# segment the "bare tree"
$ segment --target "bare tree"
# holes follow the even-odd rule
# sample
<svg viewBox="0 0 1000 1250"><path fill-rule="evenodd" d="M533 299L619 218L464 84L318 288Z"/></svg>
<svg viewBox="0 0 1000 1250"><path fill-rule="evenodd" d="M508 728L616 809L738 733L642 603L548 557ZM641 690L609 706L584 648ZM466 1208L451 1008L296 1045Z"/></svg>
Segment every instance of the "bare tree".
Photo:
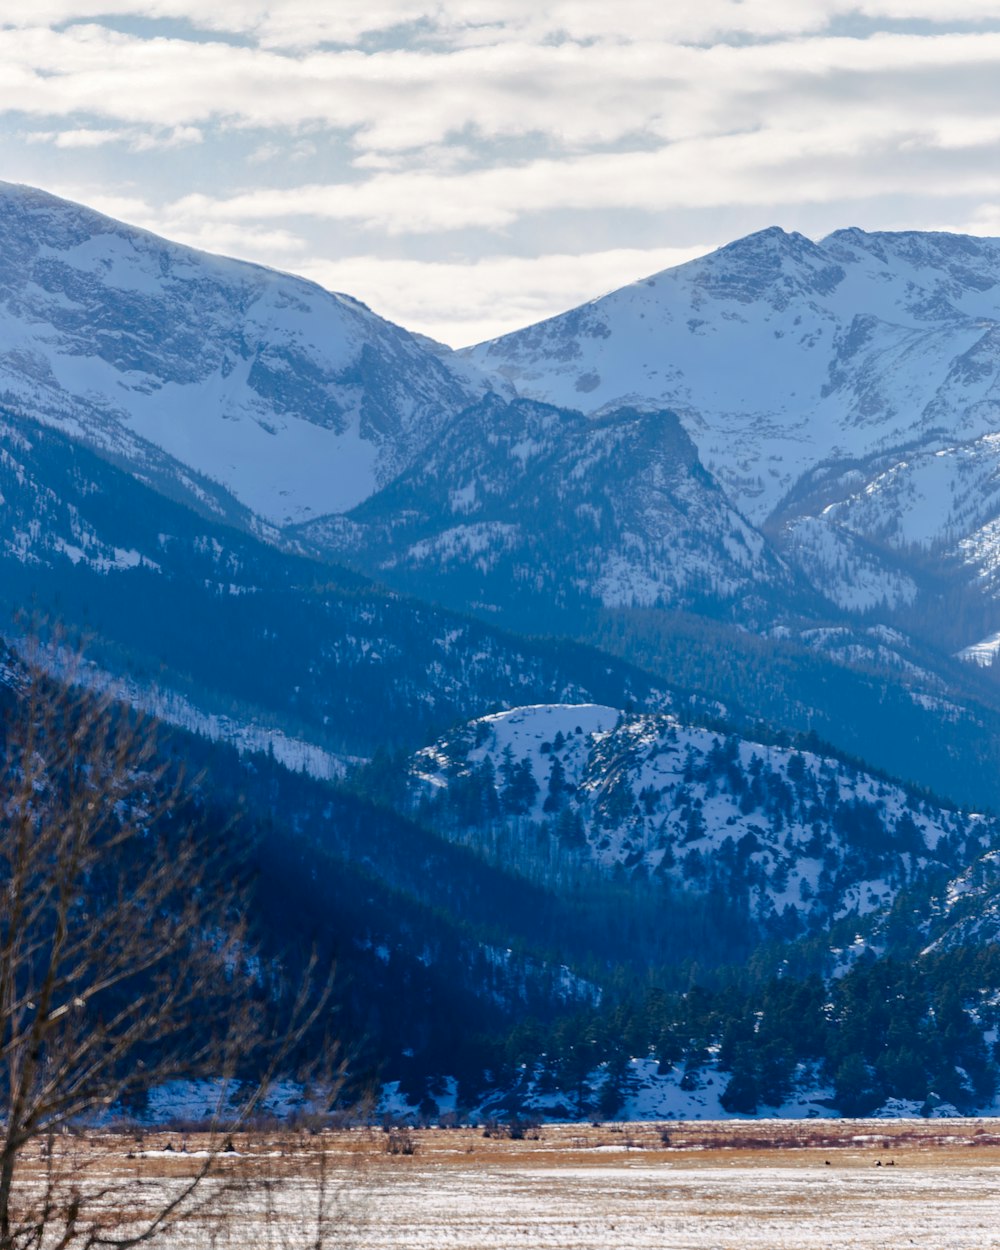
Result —
<svg viewBox="0 0 1000 1250"><path fill-rule="evenodd" d="M228 871L196 820L186 815L180 785L157 763L153 735L125 709L53 681L29 663L2 719L0 811L0 1250L136 1245L163 1233L218 1191L219 1157L225 1138L255 1106L263 1085L243 1079L250 1055L271 1046L264 1079L272 1077L281 1052L274 1028L261 1025L260 990L237 895L226 882ZM123 1189L128 1180L105 1174L89 1183L78 1158L68 1167L67 1135L177 1079L210 1078L218 1095L218 1133L193 1173L164 1190L154 1205L134 1206ZM315 1019L321 1000L299 993L282 1037L297 1036Z"/></svg>

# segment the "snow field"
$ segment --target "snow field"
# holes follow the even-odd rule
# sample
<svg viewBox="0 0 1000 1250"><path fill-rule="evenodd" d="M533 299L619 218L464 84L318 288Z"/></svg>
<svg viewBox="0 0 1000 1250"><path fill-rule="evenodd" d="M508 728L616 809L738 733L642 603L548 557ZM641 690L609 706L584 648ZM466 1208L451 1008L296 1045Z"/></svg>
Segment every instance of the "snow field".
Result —
<svg viewBox="0 0 1000 1250"><path fill-rule="evenodd" d="M704 462L752 521L762 521L803 472L827 458L858 458L912 439L915 428L949 425L966 440L991 431L1000 254L998 242L943 235L893 235L844 230L816 244L773 227L741 239L714 253L637 282L561 316L467 350L466 358L511 380L524 396L599 413L621 403L671 408L680 415Z"/></svg>
<svg viewBox="0 0 1000 1250"><path fill-rule="evenodd" d="M453 372L442 358L350 297L334 294L300 278L176 245L32 189L0 183L0 367L7 396L34 416L103 449L116 448L141 471L144 447L166 453L172 478L183 487L191 470L221 485L260 517L281 525L351 508L398 470L401 449L427 436L429 426L463 407L487 388L467 361Z"/></svg>
<svg viewBox="0 0 1000 1250"><path fill-rule="evenodd" d="M817 1121L804 1124L550 1125L518 1141L477 1128L420 1130L409 1137L410 1153L391 1150L392 1134L373 1127L311 1133L262 1129L234 1136L235 1151L218 1155L190 1218L149 1244L171 1250L282 1250L305 1246L363 1250L775 1250L893 1250L914 1245L929 1250L981 1250L999 1244L994 1230L1000 1226L1000 1139L997 1120ZM135 1220L158 1208L204 1165L208 1138L163 1130L148 1134L93 1134L60 1141L54 1161L72 1184L82 1182L95 1194L88 1210ZM22 1183L37 1186L48 1163L39 1157Z"/></svg>
<svg viewBox="0 0 1000 1250"><path fill-rule="evenodd" d="M807 1250L882 1250L913 1245L935 1250L980 1250L994 1244L1000 1213L997 1168L975 1169L960 1177L924 1170L885 1169L844 1173L818 1164L797 1169L732 1167L688 1170L682 1164L651 1168L626 1159L617 1167L526 1169L511 1174L473 1168L456 1171L413 1169L380 1192L356 1244L366 1250L390 1246L397 1250L504 1250L520 1246L550 1250Z"/></svg>

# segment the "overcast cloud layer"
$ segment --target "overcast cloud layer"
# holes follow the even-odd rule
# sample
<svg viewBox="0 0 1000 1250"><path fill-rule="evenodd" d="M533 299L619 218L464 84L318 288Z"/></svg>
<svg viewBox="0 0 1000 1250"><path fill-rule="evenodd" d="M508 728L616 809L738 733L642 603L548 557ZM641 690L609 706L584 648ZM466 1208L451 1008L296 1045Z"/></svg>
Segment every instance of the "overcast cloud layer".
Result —
<svg viewBox="0 0 1000 1250"><path fill-rule="evenodd" d="M994 0L741 0L555 0L214 0L32 0L20 17L0 12L0 178L42 186L184 242L286 268L363 298L382 314L457 346L512 329L772 223L818 237L837 227L952 229L1000 235L1000 10Z"/></svg>

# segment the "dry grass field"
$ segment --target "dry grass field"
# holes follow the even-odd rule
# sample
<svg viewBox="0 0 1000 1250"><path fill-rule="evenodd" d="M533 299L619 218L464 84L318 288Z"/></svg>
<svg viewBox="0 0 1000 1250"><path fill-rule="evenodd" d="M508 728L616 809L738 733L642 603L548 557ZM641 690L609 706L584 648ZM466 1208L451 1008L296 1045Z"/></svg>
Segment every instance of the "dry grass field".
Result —
<svg viewBox="0 0 1000 1250"><path fill-rule="evenodd" d="M469 1128L398 1131L359 1129L317 1133L261 1132L234 1138L234 1150L215 1159L202 1211L155 1243L185 1250L244 1250L350 1246L362 1250L535 1250L787 1250L925 1246L926 1250L979 1250L1000 1245L1000 1120L683 1123L591 1126L560 1125L529 1129L521 1140ZM103 1134L64 1140L58 1148L76 1176L121 1183L129 1211L137 1218L205 1163L204 1140L195 1134L155 1133L141 1136Z"/></svg>

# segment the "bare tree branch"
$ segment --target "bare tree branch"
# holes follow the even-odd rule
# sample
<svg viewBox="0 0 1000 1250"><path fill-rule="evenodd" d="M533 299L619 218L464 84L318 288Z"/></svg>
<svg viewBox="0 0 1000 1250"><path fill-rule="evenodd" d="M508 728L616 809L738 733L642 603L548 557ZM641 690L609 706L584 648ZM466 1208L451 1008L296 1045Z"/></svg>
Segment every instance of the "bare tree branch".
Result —
<svg viewBox="0 0 1000 1250"><path fill-rule="evenodd" d="M226 866L201 825L185 815L184 779L172 778L158 761L152 729L109 700L76 692L29 663L15 706L0 728L0 1208L0 1250L108 1246L123 1250L152 1240L197 1207L202 1183L214 1175L224 1136L250 1116L296 1044L316 1024L327 1003L329 985L314 989L315 957L281 1029L265 1023L241 901ZM211 1079L219 1093L217 1133L202 1165L138 1220L104 1188L82 1189L77 1177L56 1166L55 1136L178 1079ZM49 1142L45 1172L26 1167L27 1150ZM240 1076L254 1071L235 1107L228 1100Z"/></svg>

